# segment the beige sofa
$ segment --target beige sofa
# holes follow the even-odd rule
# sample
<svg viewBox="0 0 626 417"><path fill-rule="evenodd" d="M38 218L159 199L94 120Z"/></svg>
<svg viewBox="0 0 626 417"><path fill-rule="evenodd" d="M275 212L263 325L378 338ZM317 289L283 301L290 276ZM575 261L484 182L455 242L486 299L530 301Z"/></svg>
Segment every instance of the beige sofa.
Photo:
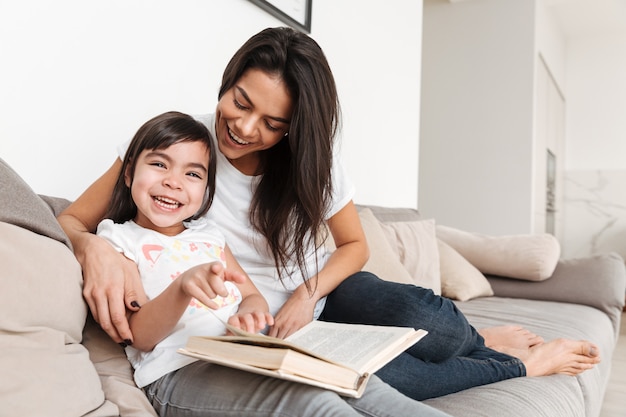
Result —
<svg viewBox="0 0 626 417"><path fill-rule="evenodd" d="M598 416L610 370L610 362L616 340L626 283L623 259L613 254L582 259L558 260L558 248L550 238L525 236L498 238L467 233L436 225L432 219L420 219L416 210L360 206L361 217L372 249L372 257L367 267L384 278L407 282L419 275L418 284L429 286L447 296L458 299L459 306L477 327L518 322L548 339L560 336L591 339L600 346L604 362L593 370L576 377L557 376L509 380L426 401L454 416ZM0 160L0 263L3 267L0 276L0 415L25 416L152 416L156 415L132 380L132 372L121 347L110 340L89 318L81 293L82 280L79 266L72 254L70 244L55 219L55 214L67 204L66 200L36 195L4 161ZM492 271L511 271L513 278L494 277L488 273ZM498 256L484 256L489 251Z"/></svg>

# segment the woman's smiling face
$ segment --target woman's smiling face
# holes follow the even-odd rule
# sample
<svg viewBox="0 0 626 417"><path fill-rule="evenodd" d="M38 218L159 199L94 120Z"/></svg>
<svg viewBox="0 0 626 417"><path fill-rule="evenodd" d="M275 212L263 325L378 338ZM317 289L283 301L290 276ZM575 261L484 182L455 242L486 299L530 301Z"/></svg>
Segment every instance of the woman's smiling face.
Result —
<svg viewBox="0 0 626 417"><path fill-rule="evenodd" d="M288 132L292 109L292 102L290 94L282 79L257 69L248 69L235 84L232 88L226 91L218 102L216 114L216 130L219 149L225 156L238 170L247 175L259 174L260 151L270 148L278 143Z"/></svg>

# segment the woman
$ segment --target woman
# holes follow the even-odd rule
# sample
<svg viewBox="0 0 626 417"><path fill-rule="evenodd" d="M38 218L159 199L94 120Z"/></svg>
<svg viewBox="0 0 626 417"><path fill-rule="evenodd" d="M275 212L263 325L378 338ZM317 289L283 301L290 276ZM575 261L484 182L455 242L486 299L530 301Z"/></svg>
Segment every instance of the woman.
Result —
<svg viewBox="0 0 626 417"><path fill-rule="evenodd" d="M310 37L287 28L265 29L247 41L233 57L225 69L215 114L200 118L215 135L219 149L215 200L208 216L221 226L234 255L268 301L276 321L269 334L283 338L314 318L337 321L403 325L429 330L429 336L381 370L380 375L400 391L416 399L428 398L512 377L557 373L578 373L599 361L594 345L581 341L556 341L513 352L518 358L486 348L483 339L449 300L436 296L429 290L382 281L370 274L359 272L368 257L367 245L352 199L353 189L332 154L333 142L339 119L339 108L333 76L322 51ZM124 318L124 302L133 310L133 301L141 303L144 298L132 266L124 264L90 233L102 216L121 162L117 162L71 206L59 218L73 243L86 277L85 296L96 319L116 339L132 338ZM326 221L338 249L332 254L325 253L317 243L324 240L323 227ZM454 384L450 383L449 375L455 375Z"/></svg>

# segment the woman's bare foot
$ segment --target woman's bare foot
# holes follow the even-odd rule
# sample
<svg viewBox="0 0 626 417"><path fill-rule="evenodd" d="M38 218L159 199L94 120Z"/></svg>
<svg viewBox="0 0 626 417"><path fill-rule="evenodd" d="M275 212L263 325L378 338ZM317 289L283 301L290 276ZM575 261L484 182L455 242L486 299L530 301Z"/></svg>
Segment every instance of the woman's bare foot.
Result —
<svg viewBox="0 0 626 417"><path fill-rule="evenodd" d="M514 325L505 325L501 326L491 327L478 330L479 334L485 339L485 345L495 350L499 350L504 347L515 349L528 349L544 342L543 338L520 326Z"/></svg>
<svg viewBox="0 0 626 417"><path fill-rule="evenodd" d="M540 344L528 349L511 349L504 348L505 352L522 360L526 368L526 372L527 376L545 376L555 374L576 375L594 367L600 361L599 350L595 344L584 340L578 341L566 339L557 339L546 343Z"/></svg>

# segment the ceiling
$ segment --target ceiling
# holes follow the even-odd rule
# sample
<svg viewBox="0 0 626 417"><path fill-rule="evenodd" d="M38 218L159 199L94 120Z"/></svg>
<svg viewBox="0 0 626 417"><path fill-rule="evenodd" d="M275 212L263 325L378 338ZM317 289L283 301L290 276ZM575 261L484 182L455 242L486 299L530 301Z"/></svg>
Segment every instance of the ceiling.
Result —
<svg viewBox="0 0 626 417"><path fill-rule="evenodd" d="M544 0L550 10L551 9L557 22L567 37L571 37L595 35L611 33L622 33L626 34L626 0Z"/></svg>

